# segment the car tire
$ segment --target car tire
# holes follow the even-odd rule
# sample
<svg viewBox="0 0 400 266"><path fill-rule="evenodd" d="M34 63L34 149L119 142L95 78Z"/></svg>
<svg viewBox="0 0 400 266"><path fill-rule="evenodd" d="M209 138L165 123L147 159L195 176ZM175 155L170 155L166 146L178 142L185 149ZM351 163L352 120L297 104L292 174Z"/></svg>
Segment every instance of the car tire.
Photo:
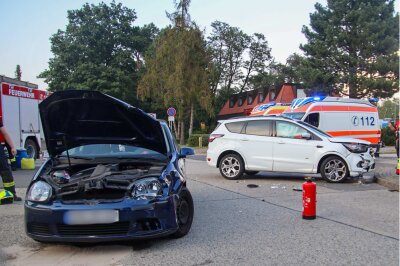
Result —
<svg viewBox="0 0 400 266"><path fill-rule="evenodd" d="M245 171L245 174L250 176L255 175L259 173L259 171Z"/></svg>
<svg viewBox="0 0 400 266"><path fill-rule="evenodd" d="M347 179L349 175L349 171L347 166L344 160L341 158L337 156L330 156L323 160L323 161L320 167L320 171L321 175L327 182L334 183L338 183L342 182L346 179Z"/></svg>
<svg viewBox="0 0 400 266"><path fill-rule="evenodd" d="M28 159L29 158L37 159L38 157L39 149L35 141L31 139L27 139L25 142L24 148L26 149L28 155Z"/></svg>
<svg viewBox="0 0 400 266"><path fill-rule="evenodd" d="M186 235L190 230L193 220L194 213L194 209L193 200L191 194L187 188L183 187L179 193L179 197L176 208L176 212L178 225L178 230L170 236L172 237L170 238L180 238Z"/></svg>
<svg viewBox="0 0 400 266"><path fill-rule="evenodd" d="M234 154L226 154L221 160L219 166L220 172L223 177L230 180L236 180L240 178L243 175L244 171L244 164L243 160L240 155Z"/></svg>

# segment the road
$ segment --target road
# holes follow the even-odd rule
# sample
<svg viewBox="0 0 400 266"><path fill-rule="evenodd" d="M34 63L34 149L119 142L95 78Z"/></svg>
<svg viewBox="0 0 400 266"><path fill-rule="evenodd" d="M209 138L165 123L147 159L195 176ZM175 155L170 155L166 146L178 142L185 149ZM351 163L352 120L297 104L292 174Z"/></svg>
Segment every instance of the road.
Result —
<svg viewBox="0 0 400 266"><path fill-rule="evenodd" d="M195 215L192 229L186 237L176 240L166 238L143 242L85 246L44 244L37 243L25 236L23 229L23 204L19 203L0 207L2 221L0 225L0 261L7 265L251 265L377 265L399 265L399 194L377 184L363 184L353 180L343 184L329 184L322 180L317 179L317 220L301 220L302 203L301 199L302 193L292 189L301 187L303 180L300 175L291 175L263 173L236 181L222 179L217 169L208 167L202 158L198 156L187 160L188 184L193 196L195 205ZM23 194L33 172L17 171L15 175L19 194ZM256 184L257 188L248 188L248 184Z"/></svg>

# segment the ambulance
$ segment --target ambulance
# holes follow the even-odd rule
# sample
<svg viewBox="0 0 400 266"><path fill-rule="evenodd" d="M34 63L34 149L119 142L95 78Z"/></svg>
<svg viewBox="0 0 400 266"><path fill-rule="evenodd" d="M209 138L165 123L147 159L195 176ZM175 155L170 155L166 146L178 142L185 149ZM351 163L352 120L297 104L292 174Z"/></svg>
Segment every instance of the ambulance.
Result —
<svg viewBox="0 0 400 266"><path fill-rule="evenodd" d="M349 137L369 141L374 148L378 149L381 138L381 130L377 107L367 100L335 97L307 97L294 99L291 104L281 115L303 121L316 127L334 137Z"/></svg>
<svg viewBox="0 0 400 266"><path fill-rule="evenodd" d="M16 148L26 148L29 158L38 158L42 141L44 141L44 137L42 133L38 107L39 103L47 97L49 93L45 91L39 90L37 85L27 82L17 80L0 75L0 118L11 138ZM4 143L4 138L0 133L0 143Z"/></svg>
<svg viewBox="0 0 400 266"><path fill-rule="evenodd" d="M252 110L249 116L262 116L275 115L279 115L285 111L289 106L291 104L287 104L271 102L269 103L263 104L255 106Z"/></svg>

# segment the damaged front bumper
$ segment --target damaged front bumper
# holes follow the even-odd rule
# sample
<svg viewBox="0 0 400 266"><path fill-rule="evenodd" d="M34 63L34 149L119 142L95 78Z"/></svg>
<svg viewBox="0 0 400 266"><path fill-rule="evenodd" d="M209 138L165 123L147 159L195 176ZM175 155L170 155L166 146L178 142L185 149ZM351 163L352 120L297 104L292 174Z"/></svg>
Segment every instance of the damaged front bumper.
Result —
<svg viewBox="0 0 400 266"><path fill-rule="evenodd" d="M80 203L67 203L56 200L48 204L41 204L25 201L25 222L27 235L35 240L49 242L99 242L154 238L168 235L174 233L178 228L176 213L176 195L149 200L137 200L130 198L125 198L117 202L109 202L87 201ZM68 213L80 211L88 213L100 210L114 210L118 213L117 220L109 223L99 223L95 221L92 224L71 222L67 221Z"/></svg>
<svg viewBox="0 0 400 266"><path fill-rule="evenodd" d="M375 168L375 163L374 159L369 152L359 154L355 153L350 153L350 155L346 158L349 164L350 176L354 177L361 176L365 173Z"/></svg>

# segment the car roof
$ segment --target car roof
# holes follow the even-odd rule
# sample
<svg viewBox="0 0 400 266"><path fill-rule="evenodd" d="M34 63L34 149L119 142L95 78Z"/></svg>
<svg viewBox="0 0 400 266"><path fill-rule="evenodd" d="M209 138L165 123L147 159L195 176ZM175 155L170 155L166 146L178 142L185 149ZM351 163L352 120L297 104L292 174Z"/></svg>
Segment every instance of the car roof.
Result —
<svg viewBox="0 0 400 266"><path fill-rule="evenodd" d="M218 122L225 123L240 121L244 121L261 120L285 120L292 121L296 121L298 120L289 117L272 115L266 116L260 115L260 116L242 117L235 117L225 120L218 121Z"/></svg>

